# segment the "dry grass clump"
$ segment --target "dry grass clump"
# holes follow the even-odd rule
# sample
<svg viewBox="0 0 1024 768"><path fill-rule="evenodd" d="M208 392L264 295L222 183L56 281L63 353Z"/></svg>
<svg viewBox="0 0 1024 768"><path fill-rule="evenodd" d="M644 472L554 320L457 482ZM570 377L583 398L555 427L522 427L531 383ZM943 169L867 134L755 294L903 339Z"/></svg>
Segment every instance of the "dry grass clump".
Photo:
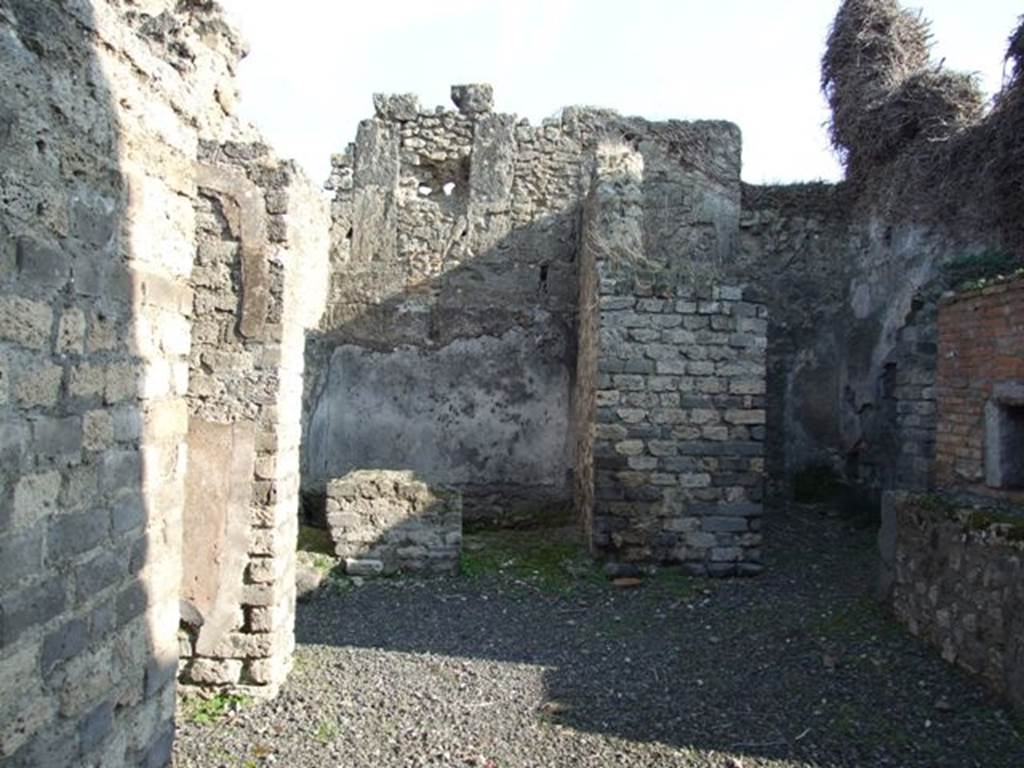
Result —
<svg viewBox="0 0 1024 768"><path fill-rule="evenodd" d="M930 65L930 34L928 22L918 13L903 9L897 0L845 0L833 23L822 65L822 85L832 109L831 133L833 144L844 154L850 179L862 177L892 160L909 144L924 140L934 142L944 140L982 116L984 99L973 76L946 71Z"/></svg>
<svg viewBox="0 0 1024 768"><path fill-rule="evenodd" d="M833 23L822 63L822 87L832 109L831 138L846 162L848 189L854 201L892 220L928 222L948 228L957 237L994 237L1001 247L1024 258L1024 16L1009 39L1006 59L1014 69L986 115L983 95L973 75L951 72L931 63L929 24L919 13L905 10L897 0L844 0Z"/></svg>
<svg viewBox="0 0 1024 768"><path fill-rule="evenodd" d="M1008 234L1008 242L1024 259L1024 16L1022 16L1015 32L1011 35L1006 59L1014 63L1015 68L1011 79L997 97L992 111L984 125L991 137L990 146L991 157L988 170L992 176L995 202L997 206L999 224Z"/></svg>
<svg viewBox="0 0 1024 768"><path fill-rule="evenodd" d="M1013 62L1015 66L1015 77L1019 85L1024 73L1024 15L1020 19L1018 27L1009 39L1009 45L1006 59Z"/></svg>

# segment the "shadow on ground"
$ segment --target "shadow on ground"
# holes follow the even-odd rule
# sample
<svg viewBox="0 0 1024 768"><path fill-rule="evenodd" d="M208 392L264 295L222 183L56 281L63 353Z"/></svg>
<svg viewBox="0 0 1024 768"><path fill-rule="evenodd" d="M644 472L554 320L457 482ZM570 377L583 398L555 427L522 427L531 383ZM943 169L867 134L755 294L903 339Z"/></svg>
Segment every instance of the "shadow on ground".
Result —
<svg viewBox="0 0 1024 768"><path fill-rule="evenodd" d="M338 591L303 605L299 611L297 669L272 716L255 711L242 730L296 711L305 712L306 747L287 735L273 745L282 756L310 749L360 765L601 766L605 765L756 766L1024 766L1024 744L1007 713L978 685L893 625L871 599L873 536L871 529L806 508L772 517L767 539L774 543L766 575L755 580L710 582L664 573L632 589L614 588L565 541L565 531L519 531L467 536L466 572L459 579L384 580Z"/></svg>

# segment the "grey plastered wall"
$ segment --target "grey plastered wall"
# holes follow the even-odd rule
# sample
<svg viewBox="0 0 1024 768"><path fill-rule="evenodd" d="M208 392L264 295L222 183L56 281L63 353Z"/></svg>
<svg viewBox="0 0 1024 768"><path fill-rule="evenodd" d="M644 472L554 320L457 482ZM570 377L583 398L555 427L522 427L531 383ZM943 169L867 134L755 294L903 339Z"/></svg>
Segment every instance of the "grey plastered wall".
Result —
<svg viewBox="0 0 1024 768"><path fill-rule="evenodd" d="M678 263L722 263L734 249L739 207L739 131L722 123L651 123L598 110L570 108L538 127L491 110L489 92L482 98L460 99L461 112L422 110L414 97L377 97L377 117L362 124L355 144L334 159L331 291L323 323L310 345L303 488L321 492L327 480L361 468L412 469L432 483L456 485L464 494L467 515L498 514L523 502L570 502L574 449L572 392L576 373L579 219L594 145L604 136L628 137L648 163L643 205L649 212L644 237L659 255L673 254ZM723 129L733 140L717 142Z"/></svg>
<svg viewBox="0 0 1024 768"><path fill-rule="evenodd" d="M744 187L739 252L734 272L758 288L769 308L768 388L768 465L776 493L787 494L791 477L805 467L826 464L865 488L927 488L932 481L935 440L936 307L947 284L943 266L955 257L982 251L990 241L967 226L954 236L947 228L890 219L845 185L808 184L779 187Z"/></svg>

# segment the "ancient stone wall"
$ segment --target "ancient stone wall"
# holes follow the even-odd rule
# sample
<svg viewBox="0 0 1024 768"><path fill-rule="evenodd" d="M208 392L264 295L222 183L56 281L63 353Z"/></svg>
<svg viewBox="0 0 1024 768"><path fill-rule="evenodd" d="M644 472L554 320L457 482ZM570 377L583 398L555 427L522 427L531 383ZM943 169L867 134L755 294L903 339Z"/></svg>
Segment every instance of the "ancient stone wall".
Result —
<svg viewBox="0 0 1024 768"><path fill-rule="evenodd" d="M0 9L0 141L4 159L0 179L0 685L0 762L13 766L159 766L168 762L172 740L187 410L184 398L188 377L195 186L193 165L198 135L217 136L229 121L231 74L241 50L215 13L198 6L178 15L162 0L132 5L106 0L85 3L2 0Z"/></svg>
<svg viewBox="0 0 1024 768"><path fill-rule="evenodd" d="M1017 278L944 298L938 312L939 352L937 387L938 413L936 464L937 479L945 487L958 486L1024 500L1024 319L1024 278Z"/></svg>
<svg viewBox="0 0 1024 768"><path fill-rule="evenodd" d="M1007 697L1020 712L1024 710L1024 516L1007 514L965 501L934 496L916 497L894 492L885 496L883 524L883 560L890 565L886 584L896 615L913 634L940 648L943 658L981 677L997 692Z"/></svg>
<svg viewBox="0 0 1024 768"><path fill-rule="evenodd" d="M1020 140L1024 98L1019 52L1009 51L1015 71L986 114L981 108L981 97L971 79L928 61L927 26L896 4L843 3L825 58L825 88L834 108L832 134L848 165L848 180L838 185L817 184L744 188L739 273L764 291L772 322L769 337L769 464L782 489L795 472L814 464L827 464L853 482L869 488L927 488L933 483L936 436L935 385L938 299L952 285L957 263L988 253L1022 261L1019 189L1024 163Z"/></svg>
<svg viewBox="0 0 1024 768"><path fill-rule="evenodd" d="M757 286L769 306L769 431L768 464L778 492L785 492L787 479L808 466L827 465L866 487L926 488L930 483L935 434L934 378L936 341L935 311L945 284L941 265L955 256L980 249L967 238L959 242L924 226L887 224L882 217L858 214L855 199L847 187L817 184L786 187L745 187L740 253L735 272Z"/></svg>
<svg viewBox="0 0 1024 768"><path fill-rule="evenodd" d="M761 570L760 516L762 511L765 369L767 320L764 307L745 300L742 288L687 282L668 264L648 257L644 249L643 160L639 153L619 144L598 148L593 186L585 208L581 273L597 275L582 282L581 327L589 330L580 357L581 378L595 370L594 391L578 393L587 402L593 396L594 408L583 407L594 418L580 452L578 475L578 501L594 550L616 561L682 563L694 573L717 575L750 574Z"/></svg>
<svg viewBox="0 0 1024 768"><path fill-rule="evenodd" d="M412 97L377 97L377 117L362 124L355 145L335 159L331 291L324 323L311 346L304 482L314 492L330 478L364 467L410 468L431 482L457 486L463 491L468 515L501 512L526 501L566 501L572 496L572 384L575 372L577 271L580 205L589 176L585 165L599 136L628 136L646 158L644 241L649 252L694 270L718 266L733 254L739 207L737 130L719 123L651 123L596 110L572 109L538 127L492 111L489 87L473 86L452 89L460 112L424 112Z"/></svg>
<svg viewBox="0 0 1024 768"><path fill-rule="evenodd" d="M195 293L188 391L190 464L186 483L181 648L181 680L202 686L226 686L261 695L273 695L287 673L294 644L295 558L298 512L300 422L305 330L317 321L326 296L328 216L327 204L291 163L281 162L261 142L204 143L199 155L196 262L191 279Z"/></svg>
<svg viewBox="0 0 1024 768"><path fill-rule="evenodd" d="M462 539L462 501L459 492L429 486L407 471L361 470L328 482L326 504L327 519L336 554L343 559L345 570L349 575L364 576L403 572L458 573Z"/></svg>

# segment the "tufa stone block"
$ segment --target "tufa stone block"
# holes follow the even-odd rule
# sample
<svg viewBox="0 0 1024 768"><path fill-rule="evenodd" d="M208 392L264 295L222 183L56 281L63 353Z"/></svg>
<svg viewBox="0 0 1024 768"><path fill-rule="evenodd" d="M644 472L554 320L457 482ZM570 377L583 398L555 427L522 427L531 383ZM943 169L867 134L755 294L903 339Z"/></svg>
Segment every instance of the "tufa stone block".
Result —
<svg viewBox="0 0 1024 768"><path fill-rule="evenodd" d="M347 572L353 575L372 575L405 571L453 572L457 571L462 529L462 497L458 492L429 486L407 471L363 470L329 482L327 487L328 523L337 554L345 559Z"/></svg>
<svg viewBox="0 0 1024 768"><path fill-rule="evenodd" d="M451 90L451 98L460 113L469 116L474 116L491 112L493 108L494 99L493 88L490 84L466 84L462 85L452 85Z"/></svg>

